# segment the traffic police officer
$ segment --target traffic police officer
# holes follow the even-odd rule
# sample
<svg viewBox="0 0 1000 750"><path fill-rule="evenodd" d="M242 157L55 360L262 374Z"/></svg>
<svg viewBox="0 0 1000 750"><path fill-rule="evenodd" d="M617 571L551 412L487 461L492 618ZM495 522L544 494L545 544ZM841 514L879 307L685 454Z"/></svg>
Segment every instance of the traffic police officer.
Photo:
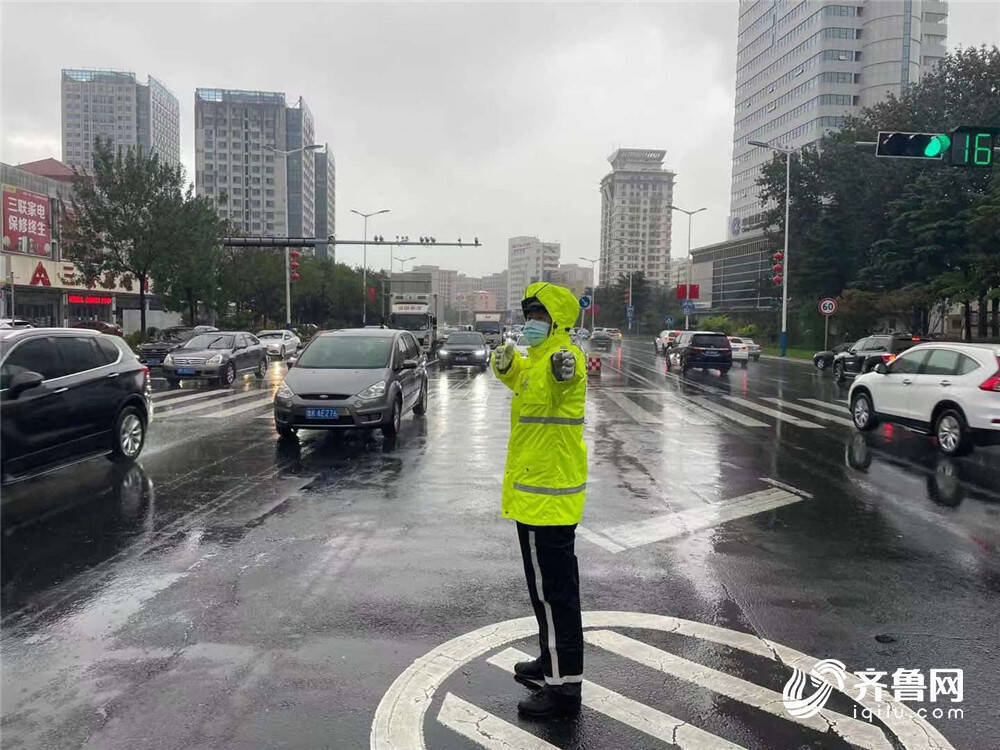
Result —
<svg viewBox="0 0 1000 750"><path fill-rule="evenodd" d="M521 304L526 321L522 333L529 347L527 357L519 355L511 343L494 350L493 369L497 377L513 391L508 451L503 481L502 516L515 519L529 594L539 627L540 656L534 660L515 664L515 679L530 685L543 682L545 686L517 705L521 714L541 718L579 712L583 666L583 642L577 561L574 550L576 525L582 518L587 474L587 454L583 433L586 387L586 360L580 349L571 343L569 333L579 314L578 299L567 289L544 281L528 286Z"/></svg>

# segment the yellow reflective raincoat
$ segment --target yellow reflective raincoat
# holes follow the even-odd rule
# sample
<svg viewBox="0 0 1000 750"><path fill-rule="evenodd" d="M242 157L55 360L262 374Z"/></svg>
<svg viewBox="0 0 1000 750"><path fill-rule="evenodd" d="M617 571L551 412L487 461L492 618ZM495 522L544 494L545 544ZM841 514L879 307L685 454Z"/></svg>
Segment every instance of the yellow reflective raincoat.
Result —
<svg viewBox="0 0 1000 750"><path fill-rule="evenodd" d="M583 438L583 429L586 391L586 359L582 351L571 342L569 332L579 316L579 301L568 289L545 282L536 282L527 288L524 298L537 297L554 321L551 333L540 345L529 348L527 357L516 356L510 368L504 373L497 371L495 357L493 364L494 374L513 391L511 406L510 436L503 482L502 515L529 525L545 526L577 524L582 518L587 477L587 450ZM563 382L555 380L550 361L552 354L562 348L572 352L576 360L576 371L572 380Z"/></svg>

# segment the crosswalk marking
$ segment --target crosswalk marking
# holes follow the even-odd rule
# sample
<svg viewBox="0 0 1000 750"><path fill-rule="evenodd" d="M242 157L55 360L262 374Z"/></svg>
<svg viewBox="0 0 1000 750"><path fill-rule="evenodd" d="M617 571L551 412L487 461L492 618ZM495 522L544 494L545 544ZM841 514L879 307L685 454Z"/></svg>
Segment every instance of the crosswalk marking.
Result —
<svg viewBox="0 0 1000 750"><path fill-rule="evenodd" d="M802 497L780 488L770 488L745 495L716 504L693 508L673 513L662 514L636 522L624 524L601 530L602 535L624 549L642 546L714 527L732 520L774 509L801 501Z"/></svg>
<svg viewBox="0 0 1000 750"><path fill-rule="evenodd" d="M804 413L816 418L850 427L854 424L848 419L795 404L789 403L777 398L766 397L761 400L779 405L784 409L788 409Z"/></svg>
<svg viewBox="0 0 1000 750"><path fill-rule="evenodd" d="M587 707L646 734L686 750L742 750L742 746L737 745L675 717L584 679L582 683L582 703ZM515 663L532 657L514 648L509 648L487 659L488 663L507 671L512 671Z"/></svg>
<svg viewBox="0 0 1000 750"><path fill-rule="evenodd" d="M775 418L803 428L818 429L823 429L822 426L784 413L761 405L744 398L725 395L723 398L747 408L766 414Z"/></svg>
<svg viewBox="0 0 1000 750"><path fill-rule="evenodd" d="M215 396L223 395L231 391L218 389L204 390L167 399L166 397L183 392L177 391L170 391L153 394L157 409L164 409L173 405L199 399L208 399Z"/></svg>
<svg viewBox="0 0 1000 750"><path fill-rule="evenodd" d="M644 410L623 394L615 392L608 392L606 397L617 405L631 417L636 423L655 424L661 424L663 421L662 417L658 417Z"/></svg>
<svg viewBox="0 0 1000 750"><path fill-rule="evenodd" d="M713 402L707 397L692 397L692 399L698 406L725 418L729 419L745 426L758 428L762 427L767 428L769 425L734 410L729 409Z"/></svg>
<svg viewBox="0 0 1000 750"><path fill-rule="evenodd" d="M800 398L797 400L807 403L822 407L836 412L842 414L847 410L841 406L837 406L836 404L812 398ZM846 402L841 402L845 404L846 406Z"/></svg>
<svg viewBox="0 0 1000 750"><path fill-rule="evenodd" d="M201 418L220 419L256 409L258 409L263 406L273 404L273 397L270 393L262 398L251 403L238 406L217 412L201 415Z"/></svg>
<svg viewBox="0 0 1000 750"><path fill-rule="evenodd" d="M625 548L610 540L605 537L582 526L578 525L576 531L580 537L595 544L612 553L623 552Z"/></svg>
<svg viewBox="0 0 1000 750"><path fill-rule="evenodd" d="M510 750L514 748L529 750L559 750L556 746L448 692L445 696L437 718L441 724L479 745L490 750Z"/></svg>
<svg viewBox="0 0 1000 750"><path fill-rule="evenodd" d="M859 747L882 750L893 747L879 728L865 721L823 709L818 715L807 718L792 717L784 708L782 694L732 675L708 667L613 631L605 630L588 630L583 634L586 641L605 650L666 674L692 683L783 719L796 722L822 733L832 730L848 744Z"/></svg>
<svg viewBox="0 0 1000 750"><path fill-rule="evenodd" d="M261 395L261 391L253 390L232 395L227 397L206 399L187 406L176 409L165 410L164 405L158 405L156 412L158 417L162 418L166 418L198 411L211 408L220 404L239 400Z"/></svg>

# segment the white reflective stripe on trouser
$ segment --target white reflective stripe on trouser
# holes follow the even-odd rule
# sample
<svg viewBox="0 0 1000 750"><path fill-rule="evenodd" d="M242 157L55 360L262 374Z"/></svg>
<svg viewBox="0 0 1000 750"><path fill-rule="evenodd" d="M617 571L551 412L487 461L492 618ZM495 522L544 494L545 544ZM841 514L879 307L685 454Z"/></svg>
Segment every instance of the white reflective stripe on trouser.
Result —
<svg viewBox="0 0 1000 750"><path fill-rule="evenodd" d="M548 647L553 680L561 680L559 669L554 622L551 606L547 601L544 594L542 577L538 560L535 536L535 531L529 529L529 545L531 562L534 574L537 595L542 604L545 611L548 635ZM546 675L547 683L550 678Z"/></svg>
<svg viewBox="0 0 1000 750"><path fill-rule="evenodd" d="M570 425L584 425L584 418L542 417L520 416L518 419L519 423L526 424L547 424Z"/></svg>
<svg viewBox="0 0 1000 750"><path fill-rule="evenodd" d="M546 684L553 685L558 685L576 683L582 683L583 677L582 675L573 675L569 676L565 676L558 678L546 676L544 679Z"/></svg>
<svg viewBox="0 0 1000 750"><path fill-rule="evenodd" d="M528 492L536 494L551 495L569 495L578 493L584 491L586 487L586 482L575 487L561 488L551 488L526 485L515 482L512 487L516 490Z"/></svg>

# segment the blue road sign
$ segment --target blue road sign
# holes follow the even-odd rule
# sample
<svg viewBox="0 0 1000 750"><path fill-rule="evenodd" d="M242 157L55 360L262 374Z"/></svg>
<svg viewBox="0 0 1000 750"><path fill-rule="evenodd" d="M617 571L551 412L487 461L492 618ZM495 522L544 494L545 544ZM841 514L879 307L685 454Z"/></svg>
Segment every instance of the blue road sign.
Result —
<svg viewBox="0 0 1000 750"><path fill-rule="evenodd" d="M665 325L670 326L672 326L674 321L673 317L669 315L668 314L665 318Z"/></svg>
<svg viewBox="0 0 1000 750"><path fill-rule="evenodd" d="M579 300L579 304L582 309L587 309L592 305L592 300L590 296L584 295Z"/></svg>
<svg viewBox="0 0 1000 750"><path fill-rule="evenodd" d="M686 315L692 314L695 310L695 306L693 302L689 300L685 300L681 306L682 312Z"/></svg>
<svg viewBox="0 0 1000 750"><path fill-rule="evenodd" d="M634 305L629 304L627 308L627 313L629 317L633 317L634 315L635 310Z"/></svg>

